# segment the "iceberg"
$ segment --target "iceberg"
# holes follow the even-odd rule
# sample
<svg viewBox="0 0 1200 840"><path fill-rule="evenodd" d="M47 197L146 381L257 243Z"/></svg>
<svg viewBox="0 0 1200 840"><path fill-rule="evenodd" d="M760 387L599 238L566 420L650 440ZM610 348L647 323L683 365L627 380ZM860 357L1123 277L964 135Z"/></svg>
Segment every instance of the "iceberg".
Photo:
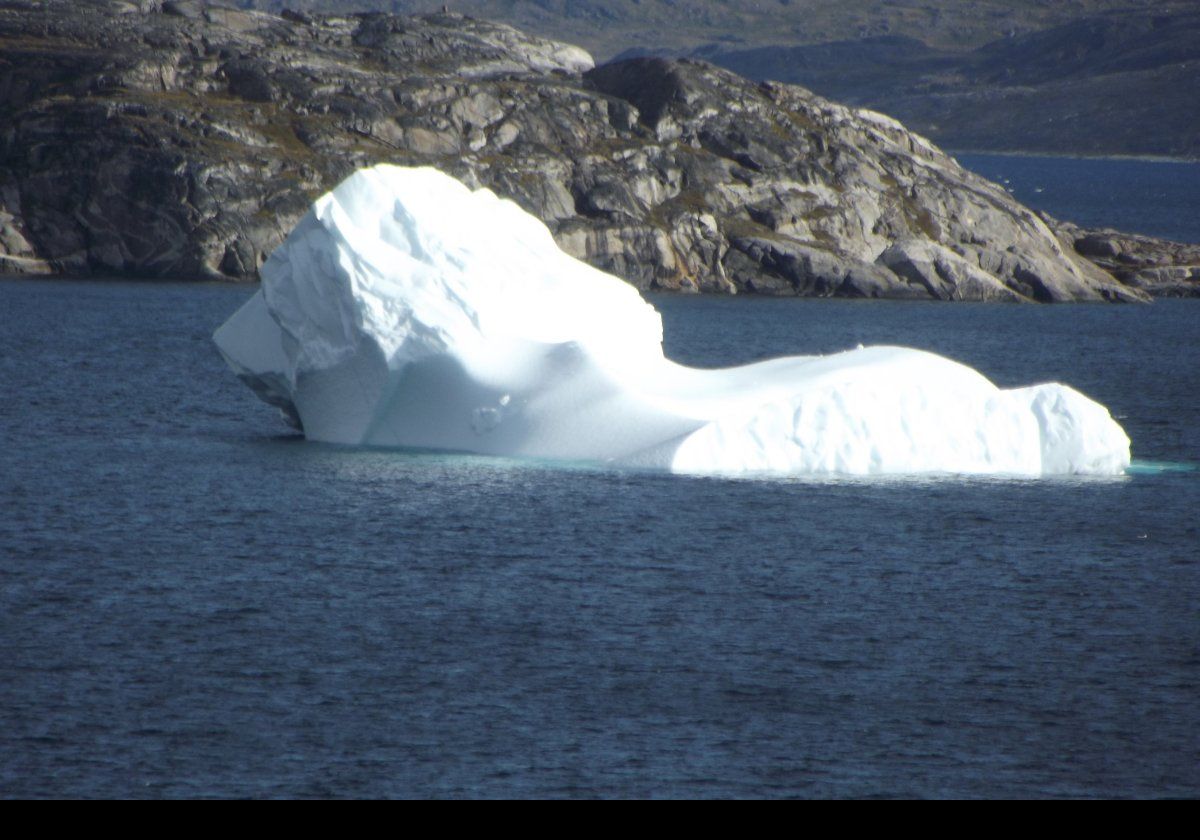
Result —
<svg viewBox="0 0 1200 840"><path fill-rule="evenodd" d="M693 474L1119 474L1129 465L1129 439L1104 407L1063 384L1003 390L965 365L918 349L871 347L821 356L789 357L721 370L694 369L672 362L662 354L662 318L633 287L561 252L542 222L485 189L473 190L435 169L381 165L358 171L316 202L263 267L261 289L213 335L232 371L310 439L338 444L461 451L480 454L621 464Z"/></svg>

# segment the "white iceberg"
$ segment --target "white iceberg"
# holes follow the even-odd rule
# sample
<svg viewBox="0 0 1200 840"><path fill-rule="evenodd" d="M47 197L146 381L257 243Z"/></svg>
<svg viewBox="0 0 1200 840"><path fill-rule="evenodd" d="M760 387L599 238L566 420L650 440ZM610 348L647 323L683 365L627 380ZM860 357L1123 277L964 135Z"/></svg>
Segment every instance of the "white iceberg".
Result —
<svg viewBox="0 0 1200 840"><path fill-rule="evenodd" d="M631 286L562 253L543 223L487 190L474 191L436 170L380 166L357 172L319 200L262 268L262 289L215 333L215 341L233 370L264 399L276 406L311 439L342 444L463 451L484 454L629 464L688 473L747 474L1118 474L1129 465L1129 439L1104 407L1062 384L1003 390L964 365L926 352L896 347L871 347L825 356L790 357L724 370L692 370L663 357L661 316Z"/></svg>

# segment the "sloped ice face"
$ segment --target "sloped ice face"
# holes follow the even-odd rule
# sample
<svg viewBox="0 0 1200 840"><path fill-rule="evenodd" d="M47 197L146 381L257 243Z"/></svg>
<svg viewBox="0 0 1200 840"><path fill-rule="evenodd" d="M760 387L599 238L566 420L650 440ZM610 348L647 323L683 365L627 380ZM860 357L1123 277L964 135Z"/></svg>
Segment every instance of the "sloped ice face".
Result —
<svg viewBox="0 0 1200 840"><path fill-rule="evenodd" d="M359 171L317 202L264 267L262 289L215 333L216 344L237 375L313 440L356 445L427 448L512 456L611 462L691 473L762 474L841 473L1116 474L1129 464L1129 440L1106 409L1065 385L1051 384L1003 391L966 366L919 350L876 346L827 356L793 357L716 371L689 369L663 358L661 318L632 287L560 252L542 223L486 190L474 191L435 170L381 166Z"/></svg>

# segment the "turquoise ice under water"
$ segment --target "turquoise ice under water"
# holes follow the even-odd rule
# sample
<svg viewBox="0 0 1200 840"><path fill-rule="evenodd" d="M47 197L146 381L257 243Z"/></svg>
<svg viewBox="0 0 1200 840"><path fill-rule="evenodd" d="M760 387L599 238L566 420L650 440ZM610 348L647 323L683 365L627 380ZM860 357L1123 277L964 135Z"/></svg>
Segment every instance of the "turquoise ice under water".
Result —
<svg viewBox="0 0 1200 840"><path fill-rule="evenodd" d="M1141 306L1048 307L656 297L665 318L668 356L706 367L879 343L915 345L966 362L1003 385L1062 379L1109 406L1134 440L1132 474L1106 479L724 480L442 454L369 451L305 443L223 369L209 335L248 290L214 285L0 282L0 475L5 503L0 519L0 784L4 796L866 796L1193 796L1200 788L1200 522L1200 472L1162 467L1200 463L1200 304L1180 300Z"/></svg>
<svg viewBox="0 0 1200 840"><path fill-rule="evenodd" d="M1130 475L1151 475L1176 472L1192 472L1197 469L1197 465L1193 463L1181 462L1162 462L1133 460L1126 472Z"/></svg>

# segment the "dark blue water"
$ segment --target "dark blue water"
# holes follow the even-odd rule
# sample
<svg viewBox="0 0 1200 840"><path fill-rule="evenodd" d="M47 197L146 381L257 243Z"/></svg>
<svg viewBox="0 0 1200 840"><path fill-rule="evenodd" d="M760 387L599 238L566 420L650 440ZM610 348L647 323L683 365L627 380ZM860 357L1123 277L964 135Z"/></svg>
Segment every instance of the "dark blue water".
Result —
<svg viewBox="0 0 1200 840"><path fill-rule="evenodd" d="M1016 199L1030 207L1087 227L1112 228L1185 242L1200 243L1200 162L1161 161L1140 159L1095 159L962 153L955 156L961 165L1008 188Z"/></svg>
<svg viewBox="0 0 1200 840"><path fill-rule="evenodd" d="M249 293L229 286L0 282L0 796L1194 796L1200 793L1200 473L1157 468L1116 480L738 481L586 469L447 455L357 451L302 442L222 367L208 335ZM661 298L671 356L704 365L894 341L951 354L1007 384L1062 378L1110 405L1130 432L1138 460L1184 466L1200 463L1200 304L1181 300L1145 306L1040 307L731 299Z"/></svg>

